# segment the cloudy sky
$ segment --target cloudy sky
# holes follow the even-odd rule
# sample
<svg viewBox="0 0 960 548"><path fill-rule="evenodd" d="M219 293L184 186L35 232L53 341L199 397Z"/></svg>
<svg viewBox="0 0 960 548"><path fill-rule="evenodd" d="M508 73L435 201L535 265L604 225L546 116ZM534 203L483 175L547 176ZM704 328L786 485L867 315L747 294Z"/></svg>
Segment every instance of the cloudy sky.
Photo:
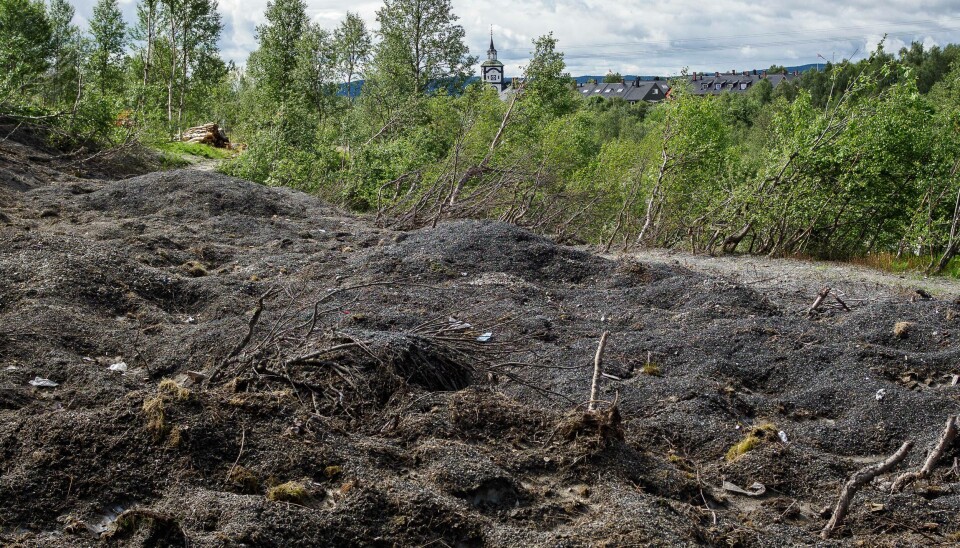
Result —
<svg viewBox="0 0 960 548"><path fill-rule="evenodd" d="M886 33L888 51L895 51L914 40L929 46L960 42L960 2L956 0L919 0L897 1L871 0L659 0L497 0L485 1L453 0L454 10L465 30L471 53L485 57L491 24L499 54L507 69L507 75L518 75L529 57L532 38L553 31L572 75L601 74L611 70L627 74L677 74L685 67L695 71L765 68L772 64L799 65L835 58L864 57ZM242 64L251 50L256 48L255 26L262 23L266 0L219 0L226 29L220 44L224 57ZM375 14L382 1L306 0L311 18L328 29L335 28L347 10L358 12L376 29ZM84 25L96 0L76 0L78 23ZM134 17L136 0L119 0L129 22Z"/></svg>

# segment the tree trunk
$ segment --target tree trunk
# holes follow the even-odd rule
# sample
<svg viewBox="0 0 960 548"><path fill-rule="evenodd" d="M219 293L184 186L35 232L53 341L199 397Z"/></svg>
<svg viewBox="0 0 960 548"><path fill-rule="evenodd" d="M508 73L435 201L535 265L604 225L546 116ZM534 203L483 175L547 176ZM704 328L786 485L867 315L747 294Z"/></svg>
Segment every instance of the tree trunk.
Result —
<svg viewBox="0 0 960 548"><path fill-rule="evenodd" d="M189 48L189 21L185 20L182 34L183 48L183 61L182 65L183 69L183 75L181 84L178 110L177 117L177 129L179 134L182 128L182 119L185 100L186 89L188 85L188 77L187 73L188 67L190 46Z"/></svg>
<svg viewBox="0 0 960 548"><path fill-rule="evenodd" d="M170 77L168 83L168 125L172 123L173 117L173 89L176 76L176 62L177 58L176 51L176 24L173 6L171 3L170 14L170 37L171 57L170 55L171 68Z"/></svg>

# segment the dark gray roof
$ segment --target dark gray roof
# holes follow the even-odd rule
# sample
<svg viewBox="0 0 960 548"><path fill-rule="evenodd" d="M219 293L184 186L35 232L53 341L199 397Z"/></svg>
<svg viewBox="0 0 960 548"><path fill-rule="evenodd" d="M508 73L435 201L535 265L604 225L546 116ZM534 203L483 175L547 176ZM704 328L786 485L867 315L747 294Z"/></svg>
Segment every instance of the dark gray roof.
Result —
<svg viewBox="0 0 960 548"><path fill-rule="evenodd" d="M763 79L769 80L774 88L783 82L795 80L798 76L794 73L782 74L764 74L761 70L755 74L751 72L723 73L694 73L687 77L693 93L699 95L718 95L725 92L744 92Z"/></svg>
<svg viewBox="0 0 960 548"><path fill-rule="evenodd" d="M668 83L661 81L629 81L617 83L610 83L584 84L576 88L580 95L586 98L597 96L609 99L618 97L632 103L644 100L655 102L664 99L669 89Z"/></svg>

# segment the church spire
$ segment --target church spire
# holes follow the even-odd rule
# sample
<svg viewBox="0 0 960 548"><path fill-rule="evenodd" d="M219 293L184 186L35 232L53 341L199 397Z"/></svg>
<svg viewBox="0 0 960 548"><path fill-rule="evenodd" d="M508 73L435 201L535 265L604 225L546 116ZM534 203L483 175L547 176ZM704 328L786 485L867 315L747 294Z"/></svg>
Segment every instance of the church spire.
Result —
<svg viewBox="0 0 960 548"><path fill-rule="evenodd" d="M493 40L492 26L491 24L490 31L490 45L487 53L488 55L488 60L493 61L497 60L497 51L495 48Z"/></svg>

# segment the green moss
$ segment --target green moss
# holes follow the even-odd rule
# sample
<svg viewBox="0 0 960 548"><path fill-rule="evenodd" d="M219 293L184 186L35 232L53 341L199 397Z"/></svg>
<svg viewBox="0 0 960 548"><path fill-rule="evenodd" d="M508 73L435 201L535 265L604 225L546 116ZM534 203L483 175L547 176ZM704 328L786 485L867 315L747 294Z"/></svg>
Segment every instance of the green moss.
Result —
<svg viewBox="0 0 960 548"><path fill-rule="evenodd" d="M753 428L741 441L731 447L726 454L725 458L728 462L733 461L772 439L776 436L776 428L771 424L767 423Z"/></svg>
<svg viewBox="0 0 960 548"><path fill-rule="evenodd" d="M661 376L661 371L659 365L653 362L647 362L642 368L642 372L647 375L654 376Z"/></svg>
<svg viewBox="0 0 960 548"><path fill-rule="evenodd" d="M228 471L227 478L228 482L230 483L241 492L248 494L258 492L260 485L259 480L255 473L249 469L243 466L238 465L233 467Z"/></svg>
<svg viewBox="0 0 960 548"><path fill-rule="evenodd" d="M278 485L269 489L267 493L266 498L271 501L279 501L296 503L300 503L307 498L308 492L302 483L291 481L286 483Z"/></svg>
<svg viewBox="0 0 960 548"><path fill-rule="evenodd" d="M208 275L208 271L206 267L198 261L192 260L181 265L181 267L189 276L194 277L202 277Z"/></svg>
<svg viewBox="0 0 960 548"><path fill-rule="evenodd" d="M342 473L342 467L337 465L332 465L325 468L324 473L327 478L334 478Z"/></svg>

